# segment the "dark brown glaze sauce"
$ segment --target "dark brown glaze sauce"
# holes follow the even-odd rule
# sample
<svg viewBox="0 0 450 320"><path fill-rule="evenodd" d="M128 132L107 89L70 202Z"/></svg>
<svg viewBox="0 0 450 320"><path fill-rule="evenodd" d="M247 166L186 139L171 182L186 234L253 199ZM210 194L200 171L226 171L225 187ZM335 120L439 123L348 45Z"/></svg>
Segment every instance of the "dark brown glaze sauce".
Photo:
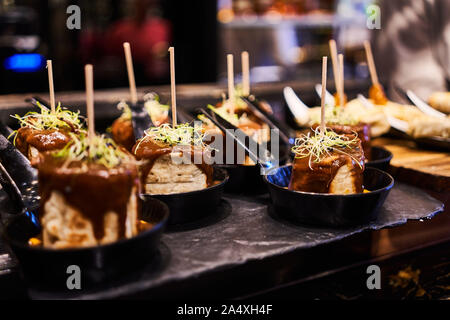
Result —
<svg viewBox="0 0 450 320"><path fill-rule="evenodd" d="M371 144L370 129L370 125L365 123L359 123L355 125L342 125L330 123L327 123L326 127L331 129L338 134L351 135L357 134L358 138L361 140L362 148L364 152L365 159L370 160L371 158ZM311 127L315 130L320 124L316 124Z"/></svg>
<svg viewBox="0 0 450 320"><path fill-rule="evenodd" d="M43 156L43 160L38 165L39 193L41 197L41 210L43 210L45 204L53 191L60 192L68 204L79 210L82 215L92 223L96 240L101 240L104 235L104 217L107 212L112 211L117 213L119 221L119 238L125 237L125 225L127 214L127 205L131 195L134 186L138 195L138 188L139 184L138 173L136 166L130 165L118 167L111 170L103 166L95 164L89 164L87 171L79 172L80 163L71 163L68 168L63 168L60 161L48 154ZM137 209L139 213L139 204Z"/></svg>
<svg viewBox="0 0 450 320"><path fill-rule="evenodd" d="M30 146L34 147L40 152L56 150L62 149L70 140L70 135L69 137L68 131L55 129L42 130L38 130L28 127L21 127L17 132L17 136L15 142L15 144L19 151L28 157L28 151Z"/></svg>
<svg viewBox="0 0 450 320"><path fill-rule="evenodd" d="M339 169L344 165L350 164L352 167L351 173L358 193L363 192L363 186L364 156L361 148L361 144L358 140L351 148L338 148L348 155L335 151L330 152L333 158L328 157L319 162L315 162L311 161L311 168L309 162L309 157L294 159L290 183L288 188L291 190L318 193L329 193L330 185Z"/></svg>
<svg viewBox="0 0 450 320"><path fill-rule="evenodd" d="M207 177L207 187L211 186L213 182L213 167L205 162L207 156L204 148L195 146L180 146L174 147L153 141L152 139L144 138L142 142L137 142L132 151L137 160L144 160L145 162L141 167L141 181L142 185L145 185L145 181L155 162L159 157L164 155L169 154L173 151L182 152L183 157L188 156L191 160ZM202 159L200 164L195 163L194 160L197 160Z"/></svg>

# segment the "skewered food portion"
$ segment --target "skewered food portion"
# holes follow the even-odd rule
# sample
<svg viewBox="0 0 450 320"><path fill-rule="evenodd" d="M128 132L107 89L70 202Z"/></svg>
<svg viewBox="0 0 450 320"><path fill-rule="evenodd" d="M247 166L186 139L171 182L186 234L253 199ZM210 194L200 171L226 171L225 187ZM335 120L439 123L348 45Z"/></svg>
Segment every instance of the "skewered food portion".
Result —
<svg viewBox="0 0 450 320"><path fill-rule="evenodd" d="M366 123L361 122L350 112L344 108L334 106L332 107L325 107L325 117L327 120L327 127L331 129L338 134L351 135L356 133L361 142L365 157L365 158L369 160L371 155L371 134L370 125ZM320 108L317 114L315 112L312 121L312 127L313 129L317 128L320 121Z"/></svg>
<svg viewBox="0 0 450 320"><path fill-rule="evenodd" d="M151 128L147 130L144 137L138 141L133 148L133 152L138 160L142 160L141 171L141 177L145 193L150 194L169 194L187 192L204 189L212 184L213 169L210 163L210 149L202 143L203 135L200 128L196 128L192 127L187 124L182 124L172 127L168 124L164 124L159 127Z"/></svg>
<svg viewBox="0 0 450 320"><path fill-rule="evenodd" d="M42 227L42 246L49 248L72 248L93 246L110 243L125 238L130 238L138 233L138 199L139 185L138 170L134 159L131 155L117 147L112 140L101 136L87 137L84 133L79 136L72 134L70 142L62 150L43 153L42 158L38 165L39 192L41 197L41 205L40 220Z"/></svg>
<svg viewBox="0 0 450 320"><path fill-rule="evenodd" d="M123 112L121 116L113 122L111 129L113 140L120 145L124 146L130 152L136 141L133 130L131 118L132 116L131 109L124 100L118 104L118 108ZM169 121L169 106L160 104L158 95L152 94L150 98L145 100L144 107L151 119L154 125L158 126Z"/></svg>
<svg viewBox="0 0 450 320"><path fill-rule="evenodd" d="M371 86L369 90L369 97L373 102L376 105L386 105L388 102L388 100L385 94L382 86L378 83L376 83Z"/></svg>
<svg viewBox="0 0 450 320"><path fill-rule="evenodd" d="M49 151L62 149L71 139L71 133L78 134L83 131L82 124L79 118L79 112L72 112L58 105L54 112L52 112L44 106L38 103L41 110L40 112L29 112L22 117L16 114L13 118L17 119L20 124L20 128L16 131L16 135L14 139L14 144L32 163L36 163L39 159L39 153Z"/></svg>
<svg viewBox="0 0 450 320"><path fill-rule="evenodd" d="M450 92L435 92L430 96L428 101L429 101L430 106L440 111L445 113L450 114Z"/></svg>
<svg viewBox="0 0 450 320"><path fill-rule="evenodd" d="M289 186L289 190L320 193L345 194L363 193L363 175L365 158L361 145L361 141L354 135L339 135L332 130L327 128L323 134L320 130L320 128L316 128L313 132L296 139L296 143L292 150L295 154Z"/></svg>

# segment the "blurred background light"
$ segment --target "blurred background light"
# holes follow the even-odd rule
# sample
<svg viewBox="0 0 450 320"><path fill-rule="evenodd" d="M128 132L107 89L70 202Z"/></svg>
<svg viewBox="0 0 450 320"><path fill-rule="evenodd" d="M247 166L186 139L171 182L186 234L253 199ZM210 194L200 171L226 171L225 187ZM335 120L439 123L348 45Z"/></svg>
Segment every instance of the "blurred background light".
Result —
<svg viewBox="0 0 450 320"><path fill-rule="evenodd" d="M42 55L35 53L24 53L22 54L15 54L9 57L4 60L4 66L6 70L17 72L35 72L41 70L44 66L44 58Z"/></svg>

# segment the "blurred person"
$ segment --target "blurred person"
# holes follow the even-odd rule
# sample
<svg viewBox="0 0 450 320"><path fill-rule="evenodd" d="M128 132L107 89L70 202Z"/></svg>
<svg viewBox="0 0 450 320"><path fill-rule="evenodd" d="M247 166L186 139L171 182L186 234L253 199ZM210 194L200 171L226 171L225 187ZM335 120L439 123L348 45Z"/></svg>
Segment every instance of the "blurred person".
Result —
<svg viewBox="0 0 450 320"><path fill-rule="evenodd" d="M116 22L106 31L105 38L105 51L109 54L123 57L123 42L129 42L132 49L133 59L135 64L142 67L145 77L151 79L159 79L164 78L168 75L167 52L169 46L171 30L169 22L155 14L159 5L159 1L155 0L134 0L133 17L127 17Z"/></svg>
<svg viewBox="0 0 450 320"><path fill-rule="evenodd" d="M395 90L396 85L404 90L411 89L422 98L426 100L434 91L447 91L450 77L450 0L382 0L378 2L381 8L381 29L372 31L372 43L375 61L379 75L386 85L392 99L397 100L403 100Z"/></svg>
<svg viewBox="0 0 450 320"><path fill-rule="evenodd" d="M171 40L171 23L158 15L159 1L155 0L132 0L131 5L131 12L128 16L118 19L105 27L97 25L95 20L89 21L90 27L84 29L80 37L80 53L82 61L86 63L94 63L96 68L96 78L99 87L126 86L126 69L123 46L123 42L129 42L131 46L137 85L163 83L167 81L169 72L167 51Z"/></svg>

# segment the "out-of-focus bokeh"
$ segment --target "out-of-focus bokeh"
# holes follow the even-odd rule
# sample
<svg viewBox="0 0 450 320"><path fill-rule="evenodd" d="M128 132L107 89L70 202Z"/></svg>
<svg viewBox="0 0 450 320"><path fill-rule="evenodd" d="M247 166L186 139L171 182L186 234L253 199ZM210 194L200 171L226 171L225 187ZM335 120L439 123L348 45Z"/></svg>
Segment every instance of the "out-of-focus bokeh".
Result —
<svg viewBox="0 0 450 320"><path fill-rule="evenodd" d="M368 36L366 8L373 2L369 0L202 0L188 1L166 0L0 0L0 93L35 92L48 90L45 59L53 59L56 91L83 89L83 64L94 63L95 88L111 88L128 86L122 43L127 40L131 44L135 68L137 84L146 86L168 83L168 46L175 46L177 83L225 82L226 53L234 53L236 77L240 76L240 52L246 50L250 53L251 75L252 82L263 82L306 79L314 80L320 78L320 56L328 54L328 39L337 39L339 51L345 53L345 72L347 78L366 78L368 74L362 43ZM80 6L81 30L69 30L65 24L71 14L66 11L70 5Z"/></svg>

